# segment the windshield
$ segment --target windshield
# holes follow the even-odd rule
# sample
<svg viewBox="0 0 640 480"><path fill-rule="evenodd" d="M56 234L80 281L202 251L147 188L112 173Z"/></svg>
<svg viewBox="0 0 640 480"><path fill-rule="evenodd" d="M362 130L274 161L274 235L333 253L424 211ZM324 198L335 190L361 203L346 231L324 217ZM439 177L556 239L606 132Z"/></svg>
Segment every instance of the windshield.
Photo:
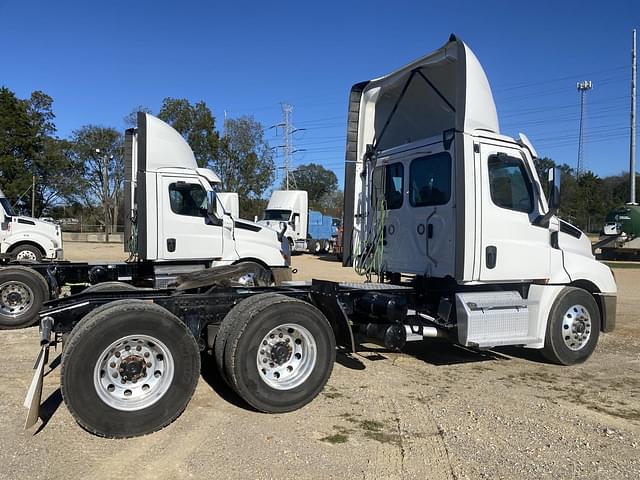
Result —
<svg viewBox="0 0 640 480"><path fill-rule="evenodd" d="M4 209L7 216L13 216L15 215L13 212L11 204L7 198L3 197L1 198L0 199L0 203Z"/></svg>
<svg viewBox="0 0 640 480"><path fill-rule="evenodd" d="M281 221L289 221L291 214L291 210L265 210L264 220Z"/></svg>

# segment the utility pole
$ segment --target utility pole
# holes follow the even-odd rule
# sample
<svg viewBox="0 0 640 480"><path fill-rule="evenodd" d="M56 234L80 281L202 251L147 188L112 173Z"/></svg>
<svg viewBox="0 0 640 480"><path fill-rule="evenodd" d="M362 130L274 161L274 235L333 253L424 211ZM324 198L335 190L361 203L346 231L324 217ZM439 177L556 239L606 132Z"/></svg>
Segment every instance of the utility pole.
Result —
<svg viewBox="0 0 640 480"><path fill-rule="evenodd" d="M579 133L578 153L576 173L576 179L579 178L584 168L584 131L586 99L586 92L592 88L592 81L577 82L577 89L580 93L580 110Z"/></svg>
<svg viewBox="0 0 640 480"><path fill-rule="evenodd" d="M633 28L632 39L632 66L631 89L631 116L630 121L631 125L630 132L630 204L636 204L636 189L635 185L636 171L636 93L637 68L636 45L636 30Z"/></svg>
<svg viewBox="0 0 640 480"><path fill-rule="evenodd" d="M32 176L32 192L31 217L34 218L35 216L35 193L36 195L35 189L35 185L36 177L34 173Z"/></svg>

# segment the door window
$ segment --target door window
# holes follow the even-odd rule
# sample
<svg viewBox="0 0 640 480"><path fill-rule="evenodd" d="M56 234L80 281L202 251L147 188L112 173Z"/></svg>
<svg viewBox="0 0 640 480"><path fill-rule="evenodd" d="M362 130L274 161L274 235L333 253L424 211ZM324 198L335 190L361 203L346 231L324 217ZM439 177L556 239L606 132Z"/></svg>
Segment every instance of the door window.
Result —
<svg viewBox="0 0 640 480"><path fill-rule="evenodd" d="M402 163L394 163L389 165L376 167L373 174L374 199L376 207L384 191L384 197L387 210L398 209L402 207L403 201L404 177L404 168Z"/></svg>
<svg viewBox="0 0 640 480"><path fill-rule="evenodd" d="M207 195L205 190L200 184L180 183L171 183L169 186L169 194L171 210L175 213L179 215L202 217L207 208Z"/></svg>
<svg viewBox="0 0 640 480"><path fill-rule="evenodd" d="M411 205L415 207L442 205L448 203L451 195L451 158L449 154L445 152L417 158L412 161L410 168L410 187L409 192Z"/></svg>
<svg viewBox="0 0 640 480"><path fill-rule="evenodd" d="M513 210L525 213L531 213L533 210L533 198L532 187L521 159L504 155L491 155L488 160L488 170L491 196L493 203L502 208Z"/></svg>

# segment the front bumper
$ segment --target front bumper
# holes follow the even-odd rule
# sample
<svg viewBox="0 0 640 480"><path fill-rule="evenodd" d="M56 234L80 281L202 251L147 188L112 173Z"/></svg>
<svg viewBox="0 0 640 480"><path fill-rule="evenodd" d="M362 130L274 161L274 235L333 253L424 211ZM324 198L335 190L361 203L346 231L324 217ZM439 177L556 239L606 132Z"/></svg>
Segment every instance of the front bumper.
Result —
<svg viewBox="0 0 640 480"><path fill-rule="evenodd" d="M599 300L599 304L601 311L601 330L606 333L611 332L615 329L617 304L617 295L613 294L596 294Z"/></svg>

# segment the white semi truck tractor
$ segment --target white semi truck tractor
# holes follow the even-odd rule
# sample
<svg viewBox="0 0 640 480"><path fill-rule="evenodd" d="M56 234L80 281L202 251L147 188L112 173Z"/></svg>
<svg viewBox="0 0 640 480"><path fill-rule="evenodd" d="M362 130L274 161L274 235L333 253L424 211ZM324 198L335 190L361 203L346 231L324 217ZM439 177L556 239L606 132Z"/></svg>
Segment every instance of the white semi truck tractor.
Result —
<svg viewBox="0 0 640 480"><path fill-rule="evenodd" d="M280 231L284 229L284 235L288 240L292 252L303 252L307 250L308 218L308 192L303 190L274 190L272 193L264 213L263 219L257 222L260 224Z"/></svg>
<svg viewBox="0 0 640 480"><path fill-rule="evenodd" d="M281 413L300 408L320 393L331 373L337 345L356 353L358 332L396 351L408 343L438 337L474 350L507 345L540 350L548 361L568 366L585 361L593 354L600 334L614 329L617 289L611 269L593 259L588 238L578 229L558 219L559 178L552 175L548 199L532 162L537 153L523 135L518 141L501 133L491 90L482 67L468 46L453 35L443 47L388 75L354 85L350 93L345 176L345 216L344 261L379 282L345 283L316 280L261 287L224 283L216 268L180 276L170 288L132 291L86 292L47 303L39 315L41 353L25 404L29 407L28 427L37 421L47 349L66 338L61 364L61 391L65 402L77 422L91 433L109 437L125 437L145 434L160 429L178 417L190 400L199 376L201 352L210 354L227 384L252 407L262 412Z"/></svg>
<svg viewBox="0 0 640 480"><path fill-rule="evenodd" d="M37 261L44 259L61 260L63 256L63 244L60 226L33 218L15 214L10 201L0 189L0 216L1 220L0 231L0 255L19 260Z"/></svg>
<svg viewBox="0 0 640 480"><path fill-rule="evenodd" d="M7 243L13 242L12 252L22 252L4 259L4 266L0 267L0 329L26 327L38 320L37 314L45 301L58 297L64 285L69 285L72 293L88 288L94 290L130 288L164 288L174 282L178 275L218 267L227 267L229 275L242 282L277 283L290 278L288 242L282 240L280 232L237 218L238 198L236 193L215 193L221 181L213 171L198 167L191 148L179 133L166 123L151 115L141 113L138 117L138 128L127 130L125 137L125 233L124 250L130 254L128 262L94 263L53 261L62 243L59 226L18 216L5 217L2 234L9 233L2 241L3 252ZM38 255L35 245L46 245L52 258L47 259Z"/></svg>

